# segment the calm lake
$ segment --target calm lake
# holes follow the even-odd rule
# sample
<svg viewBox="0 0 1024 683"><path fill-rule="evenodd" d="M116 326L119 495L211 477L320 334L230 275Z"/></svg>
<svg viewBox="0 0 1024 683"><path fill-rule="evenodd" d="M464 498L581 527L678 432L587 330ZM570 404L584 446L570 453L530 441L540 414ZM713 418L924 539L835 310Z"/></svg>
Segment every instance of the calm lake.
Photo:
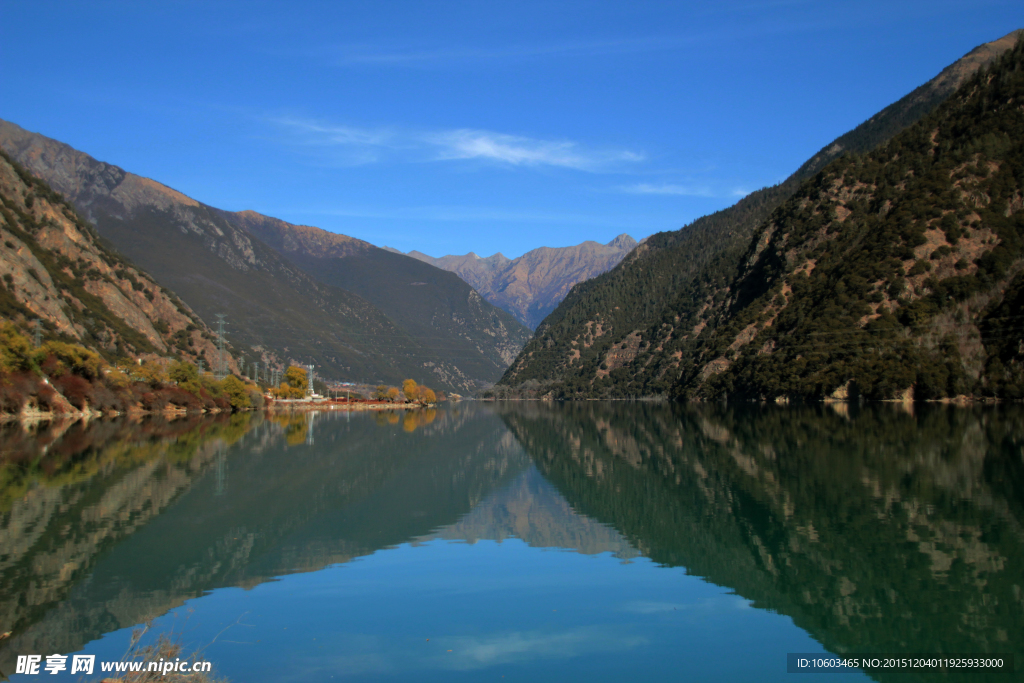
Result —
<svg viewBox="0 0 1024 683"><path fill-rule="evenodd" d="M463 403L435 411L206 418L0 428L0 634L0 680L99 680L103 674L15 675L17 655L87 654L102 662L124 656L134 627L151 622L143 642L163 632L212 663L215 675L234 681L593 681L656 680L735 681L1020 681L1024 663L1024 410L1020 405L978 408L874 406L729 407L623 403ZM1017 672L883 671L810 674L787 673L787 653L1014 654Z"/></svg>

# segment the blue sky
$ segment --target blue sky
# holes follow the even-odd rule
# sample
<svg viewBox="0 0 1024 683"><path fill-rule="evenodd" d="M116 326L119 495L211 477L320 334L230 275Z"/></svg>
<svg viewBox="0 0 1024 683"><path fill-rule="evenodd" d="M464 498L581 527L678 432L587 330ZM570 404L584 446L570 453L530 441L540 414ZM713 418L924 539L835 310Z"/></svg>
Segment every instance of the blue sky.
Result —
<svg viewBox="0 0 1024 683"><path fill-rule="evenodd" d="M781 181L819 148L930 78L972 48L1024 25L1024 4L1018 0L825 2L733 0L714 2L210 2L0 2L0 116L222 209L255 211L409 251L519 255L531 248L610 240L624 231L638 238L680 226L732 203L746 192Z"/></svg>

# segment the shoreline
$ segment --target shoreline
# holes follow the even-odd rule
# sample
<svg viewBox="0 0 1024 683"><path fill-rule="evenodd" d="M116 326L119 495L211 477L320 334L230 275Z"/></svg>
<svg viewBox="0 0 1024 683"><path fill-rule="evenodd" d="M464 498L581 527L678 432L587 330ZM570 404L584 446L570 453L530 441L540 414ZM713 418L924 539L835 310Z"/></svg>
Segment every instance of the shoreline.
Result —
<svg viewBox="0 0 1024 683"><path fill-rule="evenodd" d="M41 411L33 407L27 407L17 413L0 413L0 424L15 422L30 423L71 420L76 421L81 420L90 421L94 419L124 417L134 418L160 416L166 419L177 419L194 415L215 415L227 413L263 412L267 413L280 412L341 411L356 412L387 410L408 410L434 407L434 404L376 402L372 401L358 402L323 400L269 400L263 407L231 411L226 411L218 408L197 410L169 407L154 411L133 407L126 411L99 411L88 408L80 410Z"/></svg>

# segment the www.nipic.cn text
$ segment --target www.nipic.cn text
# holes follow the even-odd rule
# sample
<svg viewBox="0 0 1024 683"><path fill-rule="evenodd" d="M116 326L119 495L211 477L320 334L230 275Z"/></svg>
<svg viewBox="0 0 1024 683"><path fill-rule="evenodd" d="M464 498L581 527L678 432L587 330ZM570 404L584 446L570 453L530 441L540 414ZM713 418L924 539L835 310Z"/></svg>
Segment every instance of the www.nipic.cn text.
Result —
<svg viewBox="0 0 1024 683"><path fill-rule="evenodd" d="M96 655L71 655L70 660L67 655L54 654L49 656L35 655L18 655L15 674L56 674L67 671L72 674L79 673L90 675L95 671ZM165 675L169 673L189 673L210 672L212 667L209 661L169 660L160 659L156 661L100 661L99 666L101 672L124 673L153 672Z"/></svg>

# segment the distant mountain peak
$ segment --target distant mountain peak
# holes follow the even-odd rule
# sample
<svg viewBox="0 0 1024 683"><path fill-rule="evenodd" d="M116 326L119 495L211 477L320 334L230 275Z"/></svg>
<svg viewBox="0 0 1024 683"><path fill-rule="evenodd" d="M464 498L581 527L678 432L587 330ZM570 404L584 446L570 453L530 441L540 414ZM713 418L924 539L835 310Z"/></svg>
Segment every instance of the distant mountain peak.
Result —
<svg viewBox="0 0 1024 683"><path fill-rule="evenodd" d="M603 273L617 265L638 243L627 234L621 234L606 245L589 240L573 246L563 247L538 247L514 259L509 259L500 252L487 257L482 257L471 251L464 255L448 255L436 258L414 251L407 253L412 257L456 274L472 286L489 302L507 311L533 330L568 293L574 285Z"/></svg>
<svg viewBox="0 0 1024 683"><path fill-rule="evenodd" d="M629 235L625 233L622 233L612 240L606 246L619 249L627 250L631 250L637 246L638 242Z"/></svg>

